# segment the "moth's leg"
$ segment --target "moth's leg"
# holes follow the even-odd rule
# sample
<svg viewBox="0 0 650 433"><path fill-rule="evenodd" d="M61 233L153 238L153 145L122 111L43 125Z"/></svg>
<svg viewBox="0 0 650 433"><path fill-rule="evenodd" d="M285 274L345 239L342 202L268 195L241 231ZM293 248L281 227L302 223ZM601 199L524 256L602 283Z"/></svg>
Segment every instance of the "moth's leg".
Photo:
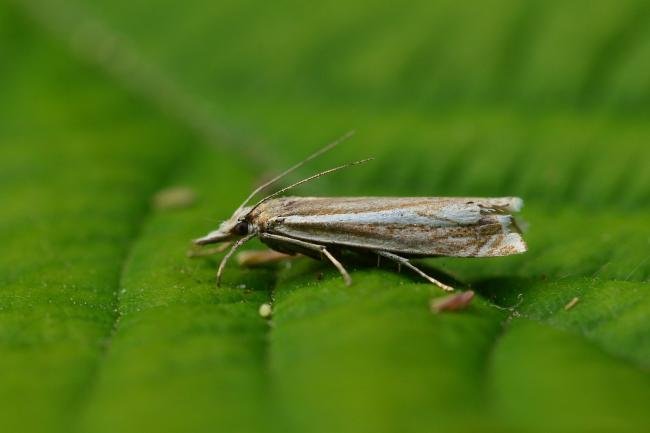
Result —
<svg viewBox="0 0 650 433"><path fill-rule="evenodd" d="M238 254L236 258L239 265L246 267L253 267L261 265L293 259L297 255L291 255L279 252L271 249L261 250L245 251Z"/></svg>
<svg viewBox="0 0 650 433"><path fill-rule="evenodd" d="M436 285L442 289L446 291L453 291L452 287L448 286L428 275L420 269L411 263L408 259L389 252L381 251L376 251L377 255L390 259L394 261L399 265L403 265L411 269L426 279L430 282Z"/></svg>
<svg viewBox="0 0 650 433"><path fill-rule="evenodd" d="M216 280L218 288L220 286L221 276L226 264L231 256L233 255L235 251L245 243L255 237L258 233L251 233L246 236L236 241L228 252L222 259L219 265Z"/></svg>
<svg viewBox="0 0 650 433"><path fill-rule="evenodd" d="M351 285L351 278L346 270L340 262L329 252L325 246L279 235L264 233L260 233L260 238L264 239L264 238L291 244L310 250L318 252L327 257L328 260L335 266L342 276L347 286Z"/></svg>

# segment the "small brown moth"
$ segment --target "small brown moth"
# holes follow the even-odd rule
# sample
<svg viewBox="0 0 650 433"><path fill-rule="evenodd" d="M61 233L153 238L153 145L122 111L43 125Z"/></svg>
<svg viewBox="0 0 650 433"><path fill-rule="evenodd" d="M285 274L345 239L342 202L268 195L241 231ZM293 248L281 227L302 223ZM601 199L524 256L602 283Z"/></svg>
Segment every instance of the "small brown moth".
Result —
<svg viewBox="0 0 650 433"><path fill-rule="evenodd" d="M333 253L348 250L371 254L388 259L409 268L440 288L450 291L454 289L433 278L411 263L410 258L442 256L465 257L492 257L523 253L528 249L510 212L519 212L524 202L518 197L486 198L420 197L277 197L289 189L335 171L368 161L368 159L347 164L324 171L287 186L263 198L253 205L247 205L256 194L310 160L329 150L353 133L349 133L254 190L228 220L224 221L218 229L194 241L198 245L235 241L220 263L217 274L218 286L225 266L234 251L256 236L273 250L292 255L298 253L318 259L326 258L339 270L346 284L352 283L349 274Z"/></svg>

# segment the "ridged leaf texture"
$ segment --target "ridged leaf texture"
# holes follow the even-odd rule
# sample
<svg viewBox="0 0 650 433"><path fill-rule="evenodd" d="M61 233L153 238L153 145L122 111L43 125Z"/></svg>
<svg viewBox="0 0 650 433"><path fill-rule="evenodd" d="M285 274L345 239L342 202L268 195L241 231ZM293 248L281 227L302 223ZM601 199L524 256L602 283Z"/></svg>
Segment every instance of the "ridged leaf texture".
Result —
<svg viewBox="0 0 650 433"><path fill-rule="evenodd" d="M217 2L16 0L0 4L0 245L0 421L5 432L550 432L641 432L650 427L650 169L650 7L647 1L519 1L311 2L238 0ZM430 259L421 264L446 282L478 292L466 311L431 315L427 303L441 291L405 271L352 262L353 287L346 287L331 266L307 259L252 270L229 265L223 287L217 290L214 278L219 257L200 260L186 258L189 240L217 227L255 185L352 128L357 136L290 179L351 160L374 156L376 161L299 188L303 195L522 196L530 251L522 256L488 259ZM151 206L155 192L182 184L198 193L196 205L178 211ZM261 319L258 306L273 302L272 320ZM568 311L564 306L576 296L580 301Z"/></svg>

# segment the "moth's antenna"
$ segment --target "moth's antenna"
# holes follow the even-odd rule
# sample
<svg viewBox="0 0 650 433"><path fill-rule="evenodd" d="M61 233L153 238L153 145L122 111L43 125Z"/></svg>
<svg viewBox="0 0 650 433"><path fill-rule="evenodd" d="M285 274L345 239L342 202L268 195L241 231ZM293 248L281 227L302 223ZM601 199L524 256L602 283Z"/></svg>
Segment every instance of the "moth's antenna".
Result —
<svg viewBox="0 0 650 433"><path fill-rule="evenodd" d="M349 163L336 167L323 171L294 183L286 187L279 190L272 194L267 196L259 201L251 208L251 212L264 202L281 194L295 187L320 177L334 172L342 169L357 165L368 162L374 159L373 157Z"/></svg>
<svg viewBox="0 0 650 433"><path fill-rule="evenodd" d="M239 209L243 208L255 195L266 188L303 165L308 162L327 152L342 142L354 135L355 131L351 130L336 140L332 142L293 166L256 188L244 201L239 207Z"/></svg>

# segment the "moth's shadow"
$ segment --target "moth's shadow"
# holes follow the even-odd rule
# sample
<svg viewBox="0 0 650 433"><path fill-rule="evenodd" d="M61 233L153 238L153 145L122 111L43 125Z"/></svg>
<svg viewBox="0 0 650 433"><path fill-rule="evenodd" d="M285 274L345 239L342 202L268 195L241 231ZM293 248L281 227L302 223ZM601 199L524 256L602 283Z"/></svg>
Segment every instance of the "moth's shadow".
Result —
<svg viewBox="0 0 650 433"><path fill-rule="evenodd" d="M472 282L472 286L473 290L484 298L496 305L505 308L511 308L521 303L522 298L539 279L513 276L511 277L504 276L484 279Z"/></svg>
<svg viewBox="0 0 650 433"><path fill-rule="evenodd" d="M374 269L395 273L413 282L429 284L424 278L405 266L401 265L384 257L378 259L377 255L369 252L365 252L345 250L333 251L336 258L340 260L343 265L350 274L353 280L355 272L360 271L370 271ZM465 286L465 284L447 273L418 259L411 259L412 264L416 266L428 275L445 284L455 287L460 287ZM329 274L336 271L331 263L325 258L320 260L315 257L305 257L300 259L315 263L307 269L302 268L301 274L317 272L319 276L323 270L327 270Z"/></svg>
<svg viewBox="0 0 650 433"><path fill-rule="evenodd" d="M441 282L457 289L472 289L479 295L493 304L502 308L509 309L516 308L521 302L530 285L534 283L534 279L528 278L504 276L467 281L462 281L452 275L441 270L434 265L419 259L412 259L412 263L427 274ZM377 255L367 252L359 252L347 251L335 251L335 257L340 260L355 282L355 273L359 271L368 272L379 269L384 272L390 272L417 284L431 284L422 277L413 271L402 265L400 273L397 264L383 257L377 262ZM285 281L310 281L314 283L324 278L331 279L340 279L339 273L326 258L321 259L299 256L284 276Z"/></svg>

